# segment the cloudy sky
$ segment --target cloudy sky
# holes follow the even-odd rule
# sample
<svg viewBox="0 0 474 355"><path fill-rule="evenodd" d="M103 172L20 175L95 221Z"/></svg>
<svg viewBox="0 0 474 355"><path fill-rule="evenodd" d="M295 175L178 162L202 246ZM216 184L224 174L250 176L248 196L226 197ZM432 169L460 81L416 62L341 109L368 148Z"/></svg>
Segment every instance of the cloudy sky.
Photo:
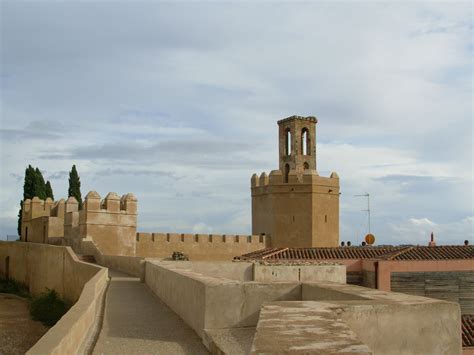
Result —
<svg viewBox="0 0 474 355"><path fill-rule="evenodd" d="M325 177L335 170L341 178L341 239L359 243L367 230L366 199L353 196L367 192L371 194L372 230L379 243L426 243L432 230L440 243L461 244L466 238L473 242L473 126L472 105L473 11L470 2L453 3L407 2L315 2L311 3L117 2L108 1L46 2L1 1L1 109L0 236L15 233L25 167L29 164L39 167L52 184L56 199L67 196L67 172L75 162L81 177L83 194L96 189L103 197L109 191L135 193L139 200L139 231L223 233L247 233L251 232L250 178L253 174L278 168L277 120L295 114L317 116L318 172Z"/></svg>

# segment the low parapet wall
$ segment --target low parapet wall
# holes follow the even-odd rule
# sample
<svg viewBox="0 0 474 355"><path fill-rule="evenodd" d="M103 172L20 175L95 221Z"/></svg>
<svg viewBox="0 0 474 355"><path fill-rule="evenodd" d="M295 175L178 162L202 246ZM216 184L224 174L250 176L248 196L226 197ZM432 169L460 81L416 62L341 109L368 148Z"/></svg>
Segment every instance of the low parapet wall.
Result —
<svg viewBox="0 0 474 355"><path fill-rule="evenodd" d="M232 260L236 256L255 251L265 248L267 236L252 235L192 234L164 233L137 233L136 238L136 256L145 257L170 258L173 252L181 252L188 256L190 260L199 261L203 261L207 260L218 261Z"/></svg>
<svg viewBox="0 0 474 355"><path fill-rule="evenodd" d="M74 303L79 299L84 285L102 268L80 261L69 247L56 246L44 244L16 242L0 242L0 275L9 277L28 286L29 292L33 295L37 295L43 292L47 289L54 289L63 298L69 302Z"/></svg>
<svg viewBox="0 0 474 355"><path fill-rule="evenodd" d="M341 265L334 263L326 263L322 262L322 263L286 265L286 264L281 265L273 263L265 264L260 264L256 263L254 266L254 280L262 282L291 281L289 282L304 282L327 281L345 284L346 282L346 269L345 265Z"/></svg>
<svg viewBox="0 0 474 355"><path fill-rule="evenodd" d="M317 301L330 311L338 313L338 317L357 335L358 339L368 346L376 354L410 354L414 355L423 354L460 354L461 350L460 319L460 309L457 303L393 292L386 292L358 286L327 283L303 283L302 301Z"/></svg>
<svg viewBox="0 0 474 355"><path fill-rule="evenodd" d="M87 353L88 349L92 344L91 342L95 331L99 329L99 322L98 318L103 305L108 278L106 269L101 268L93 278L86 283L79 299L67 313L25 354L30 355L35 355L52 354L56 355L68 354Z"/></svg>
<svg viewBox="0 0 474 355"><path fill-rule="evenodd" d="M69 354L78 353L80 349L84 349L97 323L97 319L103 300L108 278L106 269L101 267L80 261L69 247L64 247L33 243L11 242L0 242L0 274L4 277L8 277L27 285L31 294L36 295L48 289L54 289L64 299L74 304L66 314L29 350L28 354Z"/></svg>
<svg viewBox="0 0 474 355"><path fill-rule="evenodd" d="M248 262L236 269L224 262L217 277L212 277L212 270L206 269L206 263L145 261L146 283L157 296L161 299L201 336L207 347L212 349L215 332L238 328L257 327L253 345L252 353L269 353L273 350L283 352L303 351L316 353L323 350L359 354L461 354L459 305L455 303L331 282L280 282L269 282L241 281L233 274L247 271ZM266 316L260 317L261 306L270 305ZM295 274L293 266L279 266L288 269L290 276Z"/></svg>
<svg viewBox="0 0 474 355"><path fill-rule="evenodd" d="M213 329L239 327L251 327L256 325L261 305L265 302L280 300L301 300L301 284L292 282L265 283L257 282L243 282L222 277L218 278L205 275L191 270L173 266L172 263L151 262L147 261L145 281L152 291L195 330L198 335L203 338L205 329Z"/></svg>

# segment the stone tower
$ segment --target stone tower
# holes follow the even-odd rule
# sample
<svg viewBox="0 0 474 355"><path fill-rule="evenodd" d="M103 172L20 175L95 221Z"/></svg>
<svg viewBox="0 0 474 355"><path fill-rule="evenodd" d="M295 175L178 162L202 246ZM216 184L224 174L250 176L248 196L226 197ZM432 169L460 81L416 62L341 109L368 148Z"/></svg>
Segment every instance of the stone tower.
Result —
<svg viewBox="0 0 474 355"><path fill-rule="evenodd" d="M328 177L320 177L316 169L316 129L317 119L313 117L292 116L278 121L279 131L279 170L274 170L268 175L264 172L258 177L255 173L251 180L252 202L252 233L269 235L270 247L334 247L339 245L339 176L334 172Z"/></svg>
<svg viewBox="0 0 474 355"><path fill-rule="evenodd" d="M292 116L285 119L278 121L279 131L279 169L283 172L294 170L298 173L303 173L304 169L309 169L316 170L316 127L317 119L311 116L307 117L296 116Z"/></svg>

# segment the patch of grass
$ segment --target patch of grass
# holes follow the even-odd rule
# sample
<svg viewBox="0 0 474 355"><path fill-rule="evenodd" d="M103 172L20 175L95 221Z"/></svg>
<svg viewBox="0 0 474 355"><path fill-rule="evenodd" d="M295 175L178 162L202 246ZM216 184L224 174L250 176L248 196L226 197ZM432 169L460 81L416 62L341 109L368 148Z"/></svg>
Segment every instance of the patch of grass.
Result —
<svg viewBox="0 0 474 355"><path fill-rule="evenodd" d="M65 302L61 299L56 291L48 289L47 291L31 299L30 308L30 313L33 320L37 320L48 326L52 326L66 313L69 308Z"/></svg>
<svg viewBox="0 0 474 355"><path fill-rule="evenodd" d="M0 278L0 293L8 293L17 295L21 297L25 297L27 298L30 296L29 293L27 286L23 284L12 279L8 279Z"/></svg>

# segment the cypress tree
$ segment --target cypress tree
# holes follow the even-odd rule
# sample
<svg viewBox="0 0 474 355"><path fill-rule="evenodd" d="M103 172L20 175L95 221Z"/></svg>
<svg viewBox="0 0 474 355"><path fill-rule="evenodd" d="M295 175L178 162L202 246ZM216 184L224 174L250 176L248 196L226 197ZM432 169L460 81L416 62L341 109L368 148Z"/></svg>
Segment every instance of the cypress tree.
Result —
<svg viewBox="0 0 474 355"><path fill-rule="evenodd" d="M23 200L28 199L32 199L35 195L35 185L37 180L36 173L35 169L29 164L25 170L25 174L23 190L23 199L20 203L20 209L18 215L18 225L17 229L18 231L18 235L21 235L22 210Z"/></svg>
<svg viewBox="0 0 474 355"><path fill-rule="evenodd" d="M34 196L35 191L36 173L34 168L30 165L26 168L25 173L25 175L23 191L23 199L32 199Z"/></svg>
<svg viewBox="0 0 474 355"><path fill-rule="evenodd" d="M22 216L22 210L23 200L21 200L20 203L20 208L18 214L18 224L17 228L18 236L22 235L21 234L21 230Z"/></svg>
<svg viewBox="0 0 474 355"><path fill-rule="evenodd" d="M52 199L53 201L54 199L54 197L51 185L49 179L46 183L45 188L46 195L47 199L48 197Z"/></svg>
<svg viewBox="0 0 474 355"><path fill-rule="evenodd" d="M81 185L79 176L77 172L76 167L74 164L69 174L69 182L68 197L72 197L71 196L75 197L78 203L78 208L81 209L82 207L82 199L81 195L80 186Z"/></svg>
<svg viewBox="0 0 474 355"><path fill-rule="evenodd" d="M47 196L46 193L46 184L42 175L41 171L37 168L35 170L34 196L36 196L43 200L45 200Z"/></svg>

